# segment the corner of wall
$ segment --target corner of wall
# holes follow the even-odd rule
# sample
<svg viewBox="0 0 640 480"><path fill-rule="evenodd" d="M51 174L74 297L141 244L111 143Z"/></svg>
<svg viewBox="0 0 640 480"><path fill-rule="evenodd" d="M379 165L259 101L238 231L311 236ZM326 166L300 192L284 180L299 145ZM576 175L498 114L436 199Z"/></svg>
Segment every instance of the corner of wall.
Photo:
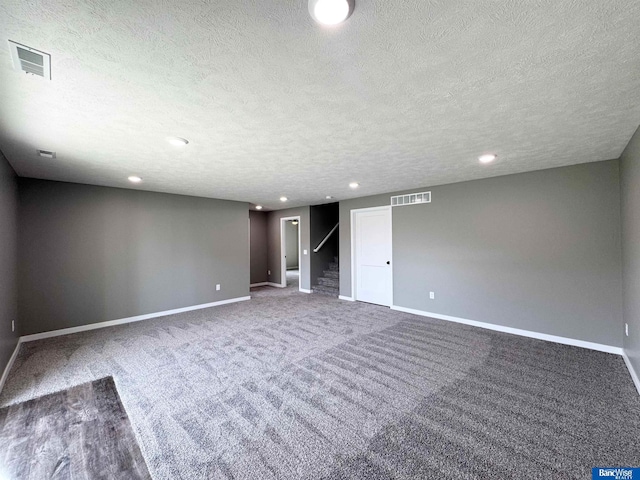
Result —
<svg viewBox="0 0 640 480"><path fill-rule="evenodd" d="M5 379L17 352L19 323L18 325L18 243L18 177L2 152L0 152L0 370L4 371L1 381ZM15 325L15 331L11 326Z"/></svg>
<svg viewBox="0 0 640 480"><path fill-rule="evenodd" d="M621 332L623 340L623 348L625 361L636 387L640 394L640 298L638 294L640 287L640 192L637 187L640 183L640 127L638 127L628 143L619 160L621 195L621 217L622 231L621 235L623 294L622 302L623 322L629 329L628 336Z"/></svg>

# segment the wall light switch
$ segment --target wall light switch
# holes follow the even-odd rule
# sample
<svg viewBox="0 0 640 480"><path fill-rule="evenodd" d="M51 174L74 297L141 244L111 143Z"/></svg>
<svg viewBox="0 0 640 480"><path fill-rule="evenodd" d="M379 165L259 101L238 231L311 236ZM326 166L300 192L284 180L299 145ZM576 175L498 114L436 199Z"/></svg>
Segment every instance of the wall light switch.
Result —
<svg viewBox="0 0 640 480"><path fill-rule="evenodd" d="M306 255L307 255L307 250L305 250L307 249L303 250L303 254Z"/></svg>
<svg viewBox="0 0 640 480"><path fill-rule="evenodd" d="M430 299L433 299L431 300L435 299L435 292L431 291L429 294Z"/></svg>
<svg viewBox="0 0 640 480"><path fill-rule="evenodd" d="M269 269L268 271L268 275L270 276L271 275L271 271Z"/></svg>
<svg viewBox="0 0 640 480"><path fill-rule="evenodd" d="M220 291L221 287L220 284L216 284L216 291Z"/></svg>
<svg viewBox="0 0 640 480"><path fill-rule="evenodd" d="M626 336L629 336L629 328L628 323L625 323L625 332Z"/></svg>
<svg viewBox="0 0 640 480"><path fill-rule="evenodd" d="M15 330L15 322L13 319L11 323L12 327L12 332L16 331Z"/></svg>

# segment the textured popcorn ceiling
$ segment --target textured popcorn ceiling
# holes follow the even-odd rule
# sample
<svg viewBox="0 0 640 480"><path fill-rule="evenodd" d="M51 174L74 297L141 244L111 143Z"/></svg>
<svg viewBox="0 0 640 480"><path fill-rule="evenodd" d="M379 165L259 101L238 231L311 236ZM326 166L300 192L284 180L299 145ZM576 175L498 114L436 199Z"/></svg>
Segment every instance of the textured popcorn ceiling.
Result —
<svg viewBox="0 0 640 480"><path fill-rule="evenodd" d="M640 4L637 0L442 0L357 0L354 15L343 25L329 30L311 22L305 0L180 1L132 0L47 1L2 0L0 10L0 147L20 176L24 176L246 201L280 209L279 196L289 196L288 206L323 203L327 194L339 199L618 157L640 122ZM52 82L27 76L12 69L7 38L52 54ZM478 154L495 151L500 159L490 167L477 164ZM168 135L184 136L192 143L177 150L163 139ZM55 160L38 158L36 148L58 152ZM131 173L144 177L144 183L135 187L125 180ZM349 190L349 181L360 181L360 190Z"/></svg>

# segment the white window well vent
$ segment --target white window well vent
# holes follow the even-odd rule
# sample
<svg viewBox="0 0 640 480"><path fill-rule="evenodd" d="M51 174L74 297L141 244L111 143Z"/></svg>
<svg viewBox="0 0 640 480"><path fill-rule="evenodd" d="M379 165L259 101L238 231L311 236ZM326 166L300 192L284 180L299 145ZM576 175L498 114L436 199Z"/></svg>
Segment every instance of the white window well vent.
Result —
<svg viewBox="0 0 640 480"><path fill-rule="evenodd" d="M392 207L425 203L431 203L431 192L423 192L421 193L416 193L397 196L391 196L391 205Z"/></svg>
<svg viewBox="0 0 640 480"><path fill-rule="evenodd" d="M9 44L15 70L24 72L28 74L42 77L51 81L50 55L46 53L17 43L9 40Z"/></svg>

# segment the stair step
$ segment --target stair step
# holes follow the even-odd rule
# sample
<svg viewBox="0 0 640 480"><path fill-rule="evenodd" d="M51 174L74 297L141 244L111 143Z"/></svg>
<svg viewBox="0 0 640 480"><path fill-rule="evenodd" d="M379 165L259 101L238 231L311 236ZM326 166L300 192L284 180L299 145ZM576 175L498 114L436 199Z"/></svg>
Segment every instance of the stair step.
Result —
<svg viewBox="0 0 640 480"><path fill-rule="evenodd" d="M339 288L339 279L335 278L331 278L321 277L318 280L319 285L328 286L336 288Z"/></svg>
<svg viewBox="0 0 640 480"><path fill-rule="evenodd" d="M340 276L339 271L331 270L326 270L322 273L324 273L324 277L329 278L339 278Z"/></svg>
<svg viewBox="0 0 640 480"><path fill-rule="evenodd" d="M335 287L333 287L322 285L315 285L312 287L312 291L319 294L336 297L339 295L339 289Z"/></svg>

